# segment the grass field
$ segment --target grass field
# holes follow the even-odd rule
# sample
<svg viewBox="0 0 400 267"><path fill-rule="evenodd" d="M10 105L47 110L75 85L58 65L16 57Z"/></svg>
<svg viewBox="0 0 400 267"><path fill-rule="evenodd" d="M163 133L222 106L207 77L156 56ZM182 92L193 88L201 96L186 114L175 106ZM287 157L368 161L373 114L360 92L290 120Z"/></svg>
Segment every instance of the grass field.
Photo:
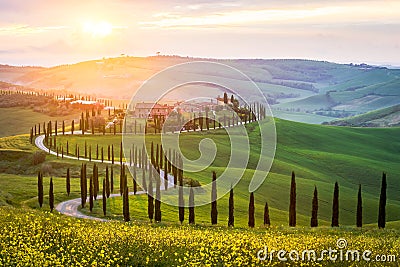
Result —
<svg viewBox="0 0 400 267"><path fill-rule="evenodd" d="M258 225L262 225L262 214L265 201L268 201L271 211L271 219L275 225L287 225L287 214L289 197L290 175L292 170L297 173L298 223L303 226L308 226L311 209L311 201L314 185L318 187L320 206L319 218L322 225L330 225L331 205L334 181L338 181L340 188L340 224L345 225L354 225L358 184L362 184L363 188L364 223L376 223L382 172L387 172L388 178L388 195L387 218L389 222L399 220L400 199L397 193L400 188L399 178L400 172L398 165L398 154L400 150L400 128L382 129L360 129L301 124L282 120L276 120L278 144L275 158L271 171L263 185L255 192L256 202L256 220ZM212 138L217 144L218 154L211 167L203 171L189 176L204 184L210 182L212 169L221 174L226 166L229 158L230 148L227 136L223 134L214 135L205 133L186 133L181 135L180 141L185 155L193 160L199 156L198 145L203 138ZM248 189L252 171L257 161L257 157L250 157L248 167L243 178L235 188L235 209L238 226L246 227L247 223ZM104 145L114 144L116 159L119 153L120 136L86 136L82 137L78 136L58 137L58 143L63 144L68 139L71 145L76 142L80 145L82 152L84 141L88 144L94 144L98 142ZM146 220L146 213L137 211L146 206L146 198L138 197L132 206L132 213L140 220ZM221 224L226 225L228 200L226 195L218 203ZM177 222L177 209L163 206L164 213L163 218L166 222ZM208 223L210 206L205 206L197 209L198 223ZM253 153L257 152L257 129L250 133L250 139L253 143ZM121 203L117 200L111 200L114 204L113 214L121 214ZM158 136L152 135L149 140L157 140Z"/></svg>
<svg viewBox="0 0 400 267"><path fill-rule="evenodd" d="M42 113L34 112L28 108L12 107L14 108L1 108L2 115L0 117L0 125L2 125L0 132L0 137L7 137L5 136L24 134L29 132L32 126L36 123L41 123L45 122L58 120L60 122L63 120L70 120L79 118L79 113L62 117L53 117L46 115Z"/></svg>
<svg viewBox="0 0 400 267"><path fill-rule="evenodd" d="M0 265L14 265L20 263L39 265L59 264L64 265L147 265L164 266L197 264L201 266L217 264L231 265L266 264L257 260L257 252L267 246L270 250L313 249L320 253L323 249L336 248L336 242L340 237L347 240L349 249L372 250L373 254L400 255L399 230L400 191L398 156L400 149L400 128L375 129L371 128L349 128L303 124L277 119L276 123L278 144L274 164L263 185L255 192L256 208L256 228L247 230L248 186L257 158L252 155L243 179L235 188L235 229L227 228L228 196L218 200L218 226L210 226L210 205L196 207L196 226L186 224L188 215L186 210L184 225L178 225L178 208L162 204L162 223L149 224L147 217L147 199L145 195L130 196L131 223L110 222L104 223L75 219L49 212L48 200L49 180L53 176L56 203L79 196L79 170L81 162L48 155L44 164L32 165L32 153L38 149L29 143L28 134L0 138L0 207L0 224L1 230ZM218 155L212 166L204 171L190 176L203 184L211 181L211 171L222 172L226 166L230 148L229 140L221 129L215 133L183 133L179 141L186 157L193 159L199 157L198 144L203 138L211 138L217 143ZM56 140L64 146L67 139L71 145L78 142L83 152L84 141L93 145L99 143L103 146L114 143L116 159L119 155L120 135L92 136L60 136ZM387 230L378 230L376 224L382 170L388 173ZM288 217L290 174L293 169L297 175L297 228L288 228ZM340 184L340 229L330 229L332 195L335 180ZM319 227L315 229L308 228L311 214L311 201L314 185L318 186L319 198ZM363 206L364 226L361 230L354 227L357 191L359 182L363 185ZM107 218L122 220L122 203L119 197L107 199ZM46 169L44 181L44 206L40 211L37 201L37 171ZM322 263L329 266L372 266L377 262L334 262L324 259ZM258 151L258 129L249 126L252 154ZM266 200L270 205L271 228L266 229L263 225L263 208ZM71 195L67 197L65 187L65 175L67 167L71 169ZM119 192L119 167L115 166L114 192ZM101 217L101 201L95 205L92 215ZM105 164L99 164L100 178L104 177ZM159 141L159 135L149 135L148 140ZM276 259L270 265L282 266L280 262ZM92 171L93 163L88 163L88 174ZM132 190L132 180L129 176L128 185ZM86 208L83 213L91 214Z"/></svg>

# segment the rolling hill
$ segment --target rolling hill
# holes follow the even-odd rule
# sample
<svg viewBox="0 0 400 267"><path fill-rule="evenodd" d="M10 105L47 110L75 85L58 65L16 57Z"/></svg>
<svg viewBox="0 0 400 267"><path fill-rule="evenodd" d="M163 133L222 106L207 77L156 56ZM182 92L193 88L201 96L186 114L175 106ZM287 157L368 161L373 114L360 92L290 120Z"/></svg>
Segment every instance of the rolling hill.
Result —
<svg viewBox="0 0 400 267"><path fill-rule="evenodd" d="M269 100L273 110L279 111L278 116L283 112L293 114L294 119L305 122L320 122L319 116L328 116L327 121L337 118L345 117L400 104L400 70L366 65L340 64L318 61L290 59L281 60L245 59L207 59L172 56L155 56L146 58L136 57L129 57L107 58L48 68L29 68L7 67L0 68L0 80L38 89L47 89L85 93L101 97L120 98L129 99L142 83L156 73L167 67L182 63L201 60L217 62L234 67L246 74L256 83ZM190 73L185 73L195 80L201 80L210 75L216 76L226 81L234 87L241 86L241 80L237 77L226 76L222 73L214 73L207 69L197 69ZM214 91L204 86L196 89L204 91L210 90L210 94ZM186 98L177 92L173 97L177 99ZM179 83L181 77L170 77Z"/></svg>
<svg viewBox="0 0 400 267"><path fill-rule="evenodd" d="M400 105L396 105L390 107L373 111L360 115L338 120L334 120L326 124L341 126L364 127L389 127L400 126Z"/></svg>

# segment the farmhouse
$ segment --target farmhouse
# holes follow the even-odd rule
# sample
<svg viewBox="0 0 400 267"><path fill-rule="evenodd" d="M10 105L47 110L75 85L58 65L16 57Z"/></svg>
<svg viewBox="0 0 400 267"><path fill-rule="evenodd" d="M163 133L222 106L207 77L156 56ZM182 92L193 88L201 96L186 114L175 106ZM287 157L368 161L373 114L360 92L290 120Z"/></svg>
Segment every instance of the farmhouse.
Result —
<svg viewBox="0 0 400 267"><path fill-rule="evenodd" d="M143 118L152 117L156 115L166 116L170 114L170 113L174 108L174 106L171 106L166 104L152 103L148 103L142 102L140 103L136 103L134 111L134 116L139 118Z"/></svg>

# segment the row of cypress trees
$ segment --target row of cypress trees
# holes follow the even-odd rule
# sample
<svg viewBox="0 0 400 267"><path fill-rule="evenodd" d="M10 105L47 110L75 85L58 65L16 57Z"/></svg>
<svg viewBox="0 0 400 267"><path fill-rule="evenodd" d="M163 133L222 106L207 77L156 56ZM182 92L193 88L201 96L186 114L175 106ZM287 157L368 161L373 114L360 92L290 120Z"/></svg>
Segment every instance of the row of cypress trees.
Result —
<svg viewBox="0 0 400 267"><path fill-rule="evenodd" d="M386 174L384 171L382 175L382 180L380 196L379 202L378 221L378 228L385 228L386 222L386 202L387 198L386 193L387 185L386 178ZM296 189L295 174L296 173L292 172L291 186L290 193L289 216L289 226L294 227L296 226ZM332 208L332 212L331 227L339 227L339 187L338 182L335 182L333 195ZM317 188L315 185L312 201L312 208L310 226L313 227L318 227L318 193ZM362 192L362 188L361 183L358 188L357 198L356 217L356 227L362 227L363 221Z"/></svg>

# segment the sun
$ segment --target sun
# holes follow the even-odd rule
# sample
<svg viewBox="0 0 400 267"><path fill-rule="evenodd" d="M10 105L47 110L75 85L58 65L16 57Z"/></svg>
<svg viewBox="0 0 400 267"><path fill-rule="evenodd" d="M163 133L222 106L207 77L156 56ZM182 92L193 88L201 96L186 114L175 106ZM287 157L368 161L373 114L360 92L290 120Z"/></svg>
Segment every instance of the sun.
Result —
<svg viewBox="0 0 400 267"><path fill-rule="evenodd" d="M82 27L84 33L86 33L92 36L93 37L105 37L111 34L113 28L111 24L105 21L100 21L96 22L88 21L89 22L85 22Z"/></svg>

